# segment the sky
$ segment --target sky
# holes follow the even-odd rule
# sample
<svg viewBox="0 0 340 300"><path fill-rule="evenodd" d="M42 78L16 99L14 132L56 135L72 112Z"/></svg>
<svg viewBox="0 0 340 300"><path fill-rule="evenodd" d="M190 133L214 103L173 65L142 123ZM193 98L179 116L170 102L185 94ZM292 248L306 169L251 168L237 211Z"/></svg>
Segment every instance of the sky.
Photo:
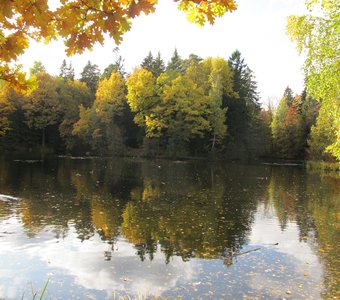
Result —
<svg viewBox="0 0 340 300"><path fill-rule="evenodd" d="M300 56L286 33L286 24L287 16L294 14L301 14L305 13L304 0L238 0L238 9L232 13L226 13L224 17L217 19L214 25L207 25L200 27L187 21L185 14L177 9L177 4L170 0L159 0L155 13L145 16L140 16L133 20L131 30L124 35L123 41L119 46L119 54L112 51L116 46L113 40L107 39L104 45L96 45L92 51L87 51L81 55L77 55L67 58L65 54L62 40L46 45L33 43L20 60L27 72L35 60L40 60L51 75L58 75L63 58L72 63L78 78L87 61L97 64L102 72L111 63L115 62L117 55L121 55L124 60L125 71L130 72L141 63L150 51L156 56L159 51L165 63L169 61L176 47L182 58L186 58L192 53L204 58L221 56L227 60L236 49L240 51L246 63L255 74L261 101L265 107L270 100L273 104L277 104L287 86L291 87L294 93L302 93L304 76L302 70L303 58Z"/></svg>

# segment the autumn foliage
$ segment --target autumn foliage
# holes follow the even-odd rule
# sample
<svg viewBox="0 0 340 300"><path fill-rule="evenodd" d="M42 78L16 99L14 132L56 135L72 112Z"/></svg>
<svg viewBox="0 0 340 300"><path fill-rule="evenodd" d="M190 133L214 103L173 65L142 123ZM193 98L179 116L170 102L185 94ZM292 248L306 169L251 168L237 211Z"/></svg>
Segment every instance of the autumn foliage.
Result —
<svg viewBox="0 0 340 300"><path fill-rule="evenodd" d="M114 39L116 44L121 43L123 34L129 30L131 26L130 20L143 13L147 15L155 11L157 0L141 0L137 1L127 0L120 1L104 0L62 0L53 2L56 7L52 7L48 0L5 0L0 2L0 78L19 90L27 87L24 74L20 70L20 66L13 66L17 59L29 47L30 39L46 42L59 38L64 39L67 55L72 55L76 53L81 53L86 49L91 49L95 43L103 44L106 35ZM186 12L190 21L202 25L206 22L214 23L216 17L221 17L228 11L235 11L237 7L235 0L200 1L194 0L179 0L177 8Z"/></svg>
<svg viewBox="0 0 340 300"><path fill-rule="evenodd" d="M129 151L143 155L177 156L215 154L221 153L230 146L248 148L250 155L263 139L259 130L260 112L255 84L250 70L242 60L232 63L220 57L203 59L193 54L183 60L176 49L169 62L165 64L159 53L155 59L150 53L138 68L126 75L119 58L119 63L110 64L101 75L97 66L88 62L83 71L79 80L75 79L72 65L63 60L59 76L54 77L46 73L46 68L39 62L35 62L30 75L37 84L34 90L22 94L4 85L0 87L0 147L5 150L26 152L32 149L47 148L54 152L80 154L91 153L97 155L122 155ZM235 111L243 112L236 118L231 118ZM235 77L235 69L246 70ZM244 127L243 132L228 129Z"/></svg>

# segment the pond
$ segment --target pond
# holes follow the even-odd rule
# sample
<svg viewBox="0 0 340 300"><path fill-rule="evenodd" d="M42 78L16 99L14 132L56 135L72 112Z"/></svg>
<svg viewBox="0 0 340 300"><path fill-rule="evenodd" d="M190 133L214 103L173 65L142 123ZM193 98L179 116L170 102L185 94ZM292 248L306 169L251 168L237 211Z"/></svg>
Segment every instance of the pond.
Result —
<svg viewBox="0 0 340 300"><path fill-rule="evenodd" d="M340 207L340 179L308 173L303 167L262 164L246 165L221 162L144 160L81 158L54 158L43 161L7 159L0 160L0 299L33 299L36 293L37 300L44 291L43 299L249 299L314 299L339 297L340 240L339 235Z"/></svg>

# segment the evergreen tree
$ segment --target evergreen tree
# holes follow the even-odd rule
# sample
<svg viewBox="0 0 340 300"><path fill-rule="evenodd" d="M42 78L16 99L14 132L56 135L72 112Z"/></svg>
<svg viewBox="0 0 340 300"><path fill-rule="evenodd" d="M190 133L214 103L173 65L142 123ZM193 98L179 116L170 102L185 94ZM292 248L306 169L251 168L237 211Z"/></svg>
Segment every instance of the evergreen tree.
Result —
<svg viewBox="0 0 340 300"><path fill-rule="evenodd" d="M152 54L150 50L148 54L145 58L144 58L142 63L141 66L142 68L147 70L151 72L152 72L154 65L154 59Z"/></svg>
<svg viewBox="0 0 340 300"><path fill-rule="evenodd" d="M75 77L74 67L73 69L71 61L67 67L67 64L65 59L64 59L60 68L60 71L59 76L65 80L66 81L71 80L73 81Z"/></svg>
<svg viewBox="0 0 340 300"><path fill-rule="evenodd" d="M234 89L235 93L230 96L224 97L224 107L228 107L227 114L227 122L229 134L229 138L227 140L227 146L230 148L231 152L235 152L238 148L238 152L248 156L257 155L261 147L260 142L256 135L259 127L261 127L259 96L257 90L257 85L252 70L247 65L242 57L240 51L234 51L229 59L229 65L233 72Z"/></svg>
<svg viewBox="0 0 340 300"><path fill-rule="evenodd" d="M183 61L181 57L180 57L178 53L177 48L175 48L174 52L167 66L166 70L168 71L183 72Z"/></svg>
<svg viewBox="0 0 340 300"><path fill-rule="evenodd" d="M67 80L72 80L72 82L75 78L75 73L74 69L72 65L72 62L70 62L67 70Z"/></svg>
<svg viewBox="0 0 340 300"><path fill-rule="evenodd" d="M162 60L160 52L159 51L156 57L157 58L154 58L151 52L152 51L150 51L147 56L143 59L143 61L141 65L142 68L151 72L156 78L160 76L165 70L165 68L164 61Z"/></svg>
<svg viewBox="0 0 340 300"><path fill-rule="evenodd" d="M60 66L60 71L59 76L63 78L64 78L65 74L66 76L67 70L67 64L65 59L63 59L61 67Z"/></svg>
<svg viewBox="0 0 340 300"><path fill-rule="evenodd" d="M89 60L88 62L81 73L81 77L80 80L81 82L85 82L86 84L90 89L93 95L95 95L100 76L100 72L98 67L96 64L92 64Z"/></svg>
<svg viewBox="0 0 340 300"><path fill-rule="evenodd" d="M280 101L279 106L275 114L272 122L271 125L273 140L273 149L274 153L278 156L284 156L285 152L286 152L285 147L286 145L285 140L284 121L289 108L286 102L284 96Z"/></svg>
<svg viewBox="0 0 340 300"><path fill-rule="evenodd" d="M197 55L195 54L190 54L188 59L185 59L183 62L183 66L185 70L193 64L198 64L204 60Z"/></svg>
<svg viewBox="0 0 340 300"><path fill-rule="evenodd" d="M313 98L314 97L308 96L306 94L306 90L304 90L301 96L302 101L301 108L301 113L303 117L305 125L306 125L306 141L310 133L311 127L316 123L316 119L318 115L320 108L320 103Z"/></svg>
<svg viewBox="0 0 340 300"><path fill-rule="evenodd" d="M154 60L152 72L156 78L160 76L164 71L165 73L165 65L163 60L162 60L160 52L159 51L155 59Z"/></svg>
<svg viewBox="0 0 340 300"><path fill-rule="evenodd" d="M109 66L105 68L103 73L101 77L103 78L101 79L109 79L113 71L117 72L118 73L122 76L124 77L126 74L123 63L124 63L124 58L123 60L122 56L118 56L114 64L110 64Z"/></svg>
<svg viewBox="0 0 340 300"><path fill-rule="evenodd" d="M286 89L285 89L283 97L289 107L292 106L294 98L293 96L293 92L289 86L288 85Z"/></svg>
<svg viewBox="0 0 340 300"><path fill-rule="evenodd" d="M259 109L259 96L257 90L257 84L254 77L253 72L247 65L241 57L241 54L237 49L231 56L229 60L229 64L232 69L234 73L234 89L238 94L240 99L248 108L252 106Z"/></svg>

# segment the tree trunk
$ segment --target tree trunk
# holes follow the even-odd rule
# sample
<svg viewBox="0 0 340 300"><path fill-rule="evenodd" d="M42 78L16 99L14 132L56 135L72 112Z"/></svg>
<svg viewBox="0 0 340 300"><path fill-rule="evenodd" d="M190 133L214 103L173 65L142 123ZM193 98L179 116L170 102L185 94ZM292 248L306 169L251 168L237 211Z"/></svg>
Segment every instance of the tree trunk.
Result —
<svg viewBox="0 0 340 300"><path fill-rule="evenodd" d="M45 149L45 128L43 128L42 131L42 149Z"/></svg>
<svg viewBox="0 0 340 300"><path fill-rule="evenodd" d="M211 150L213 153L215 146L216 138L216 134L214 134L213 139Z"/></svg>

